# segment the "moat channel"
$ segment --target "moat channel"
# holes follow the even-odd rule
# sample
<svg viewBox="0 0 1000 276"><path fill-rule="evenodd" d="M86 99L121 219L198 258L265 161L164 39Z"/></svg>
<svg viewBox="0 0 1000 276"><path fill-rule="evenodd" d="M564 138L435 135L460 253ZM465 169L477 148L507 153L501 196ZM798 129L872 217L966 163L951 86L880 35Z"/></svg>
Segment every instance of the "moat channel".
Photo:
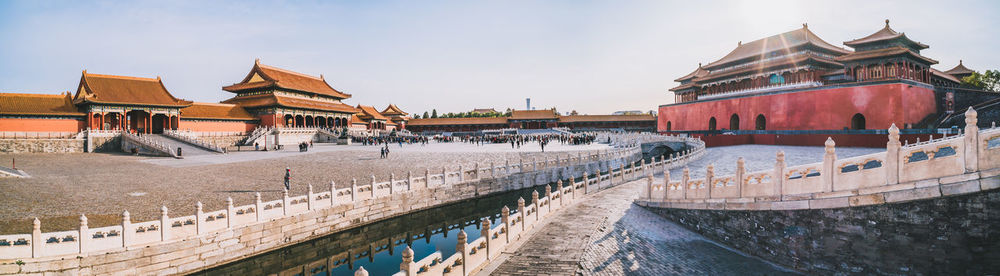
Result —
<svg viewBox="0 0 1000 276"><path fill-rule="evenodd" d="M414 251L414 260L419 260L437 251L446 257L455 253L458 232L464 229L470 241L480 237L481 219L489 218L494 226L500 223L500 212L504 205L509 207L512 215L517 212L517 200L521 197L530 203L532 191L536 190L544 197L544 185L465 201L404 215L336 233L200 272L195 275L258 275L271 274L294 275L352 275L361 265L372 275L390 275L399 271L399 265L402 261L401 252L409 245Z"/></svg>

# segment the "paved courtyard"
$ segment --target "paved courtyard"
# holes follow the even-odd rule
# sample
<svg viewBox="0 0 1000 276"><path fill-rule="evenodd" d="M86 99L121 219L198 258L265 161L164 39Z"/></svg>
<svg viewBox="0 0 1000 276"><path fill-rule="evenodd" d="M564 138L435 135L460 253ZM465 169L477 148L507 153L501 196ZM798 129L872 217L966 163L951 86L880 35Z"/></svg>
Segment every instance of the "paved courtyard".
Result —
<svg viewBox="0 0 1000 276"><path fill-rule="evenodd" d="M0 178L0 187L4 192L4 199L0 201L0 234L31 233L31 218L40 217L43 231L69 230L78 228L80 214L86 213L91 228L119 224L120 214L127 209L135 222L158 219L160 206L167 205L172 216L193 214L195 202L202 201L206 211L224 209L226 197L233 197L237 206L252 203L254 192L261 191L264 200L279 199L283 188L282 180L286 166L292 169L292 195L300 195L306 192L306 184L313 184L315 191L327 191L331 180L336 182L338 187L349 187L351 178L357 178L360 184L368 183L372 174L384 182L392 172L398 177L405 177L407 171L422 175L426 168L438 173L443 165L453 172L460 165L478 161L485 166L492 160L499 166L508 158L513 165L521 158L528 160L533 157L575 154L579 151L604 150L608 146L598 144L575 146L551 143L542 154L537 144L531 142L513 151L508 144L492 144L481 146L463 143L431 143L427 145L390 145L391 154L389 159L379 159L379 148L375 146L317 144L306 154L293 150L263 152L236 152L225 155L203 155L180 159L134 156L122 154L0 154L0 159L9 162L14 157L18 167L34 177L26 179Z"/></svg>

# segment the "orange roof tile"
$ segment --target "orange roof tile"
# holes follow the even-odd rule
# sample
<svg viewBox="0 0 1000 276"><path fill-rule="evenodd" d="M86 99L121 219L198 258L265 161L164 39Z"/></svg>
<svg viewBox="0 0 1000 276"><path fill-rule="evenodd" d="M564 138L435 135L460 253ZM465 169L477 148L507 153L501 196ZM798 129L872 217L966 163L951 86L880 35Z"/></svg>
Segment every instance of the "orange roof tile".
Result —
<svg viewBox="0 0 1000 276"><path fill-rule="evenodd" d="M842 62L875 58L899 55L908 55L917 59L923 60L929 64L937 64L937 61L923 56L914 52L908 48L900 46L894 46L896 47L891 47L874 50L857 52L835 58L835 60Z"/></svg>
<svg viewBox="0 0 1000 276"><path fill-rule="evenodd" d="M728 63L776 51L790 49L801 46L808 45L812 45L829 51L834 53L845 54L850 53L850 51L832 45L823 40L809 30L805 24L802 28L746 43L741 43L738 47L722 58L716 61L704 66L708 70L715 70L715 67L722 67Z"/></svg>
<svg viewBox="0 0 1000 276"><path fill-rule="evenodd" d="M824 63L836 66L842 66L842 64L828 58L809 54L811 55L801 55L790 58L784 58L772 60L747 67L735 70L722 71L722 72L717 71L695 79L694 82L700 82L751 73L759 73L765 70L782 66L803 64L808 61Z"/></svg>
<svg viewBox="0 0 1000 276"><path fill-rule="evenodd" d="M376 120L389 120L389 118L384 116L371 106L367 106L358 104L357 107L360 111L361 118L367 120L375 119Z"/></svg>
<svg viewBox="0 0 1000 276"><path fill-rule="evenodd" d="M256 118L250 114L242 107L234 104L212 103L202 103L196 102L189 106L181 109L181 114L182 118L207 119L220 119L243 120L254 120Z"/></svg>
<svg viewBox="0 0 1000 276"><path fill-rule="evenodd" d="M87 103L124 104L181 107L190 105L192 101L187 101L175 98L167 91L160 78L148 78L94 74L89 74L84 69L80 82L80 86L74 97L74 104Z"/></svg>
<svg viewBox="0 0 1000 276"><path fill-rule="evenodd" d="M844 42L845 45L856 48L858 46L864 44L901 38L907 43L915 46L919 49L924 49L929 48L929 46L912 40L906 37L905 33L899 33L889 27L889 19L885 19L885 27L872 34L862 38Z"/></svg>
<svg viewBox="0 0 1000 276"><path fill-rule="evenodd" d="M245 108L261 107L268 106L278 106L316 110L346 113L355 113L359 111L355 108L339 102L334 102L314 100L302 98L271 94L270 93L243 97L236 97L223 101L223 103L230 103L239 105Z"/></svg>
<svg viewBox="0 0 1000 276"><path fill-rule="evenodd" d="M946 71L944 71L944 73L952 75L957 75L970 74L975 73L975 71L968 68L963 65L963 61L961 59L960 62L956 67Z"/></svg>
<svg viewBox="0 0 1000 276"><path fill-rule="evenodd" d="M353 124L358 124L365 125L369 122L367 122L359 117L358 115L353 115L350 120L350 123Z"/></svg>
<svg viewBox="0 0 1000 276"><path fill-rule="evenodd" d="M557 115L556 115L554 110L548 109L544 109L540 110L513 110L510 119L516 120L533 119L557 119Z"/></svg>
<svg viewBox="0 0 1000 276"><path fill-rule="evenodd" d="M280 68L260 64L258 59L246 77L239 83L223 87L223 90L234 92L249 89L267 87L276 87L293 90L329 96L339 99L346 99L352 96L346 93L341 92L331 87L325 80L322 75L316 77ZM264 80L251 82L251 80L256 73Z"/></svg>
<svg viewBox="0 0 1000 276"><path fill-rule="evenodd" d="M415 119L410 120L407 124L407 126L418 126L441 125L485 125L487 124L492 125L507 124L507 117L470 117L468 118L437 118Z"/></svg>
<svg viewBox="0 0 1000 276"><path fill-rule="evenodd" d="M405 116L409 114L403 111L399 108L393 104L389 104L381 113L384 115L394 115Z"/></svg>
<svg viewBox="0 0 1000 276"><path fill-rule="evenodd" d="M681 82L683 81L692 79L706 75L709 73L707 70L704 70L701 63L699 63L698 68L697 68L692 72L684 76L674 80L676 82Z"/></svg>
<svg viewBox="0 0 1000 276"><path fill-rule="evenodd" d="M86 113L79 111L77 107L72 103L72 99L68 91L66 93L53 95L49 94L32 94L10 93L0 93L0 114L19 115L53 115L76 116L85 116Z"/></svg>
<svg viewBox="0 0 1000 276"><path fill-rule="evenodd" d="M560 116L559 121L562 122L608 122L631 121L655 121L658 119L652 115L643 114L638 115L578 115Z"/></svg>

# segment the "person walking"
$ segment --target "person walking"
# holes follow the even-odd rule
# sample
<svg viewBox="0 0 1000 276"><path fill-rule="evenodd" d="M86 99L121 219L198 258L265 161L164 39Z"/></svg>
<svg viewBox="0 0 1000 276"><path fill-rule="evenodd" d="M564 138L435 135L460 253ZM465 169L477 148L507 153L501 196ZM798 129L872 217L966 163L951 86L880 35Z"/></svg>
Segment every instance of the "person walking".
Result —
<svg viewBox="0 0 1000 276"><path fill-rule="evenodd" d="M384 159L386 157L386 153L384 148L380 148L380 159Z"/></svg>
<svg viewBox="0 0 1000 276"><path fill-rule="evenodd" d="M285 188L286 190L290 190L290 168L286 167L286 172L284 178L284 182Z"/></svg>
<svg viewBox="0 0 1000 276"><path fill-rule="evenodd" d="M254 145L255 147L255 151L259 151L260 150L259 147L259 143L257 142L256 141Z"/></svg>

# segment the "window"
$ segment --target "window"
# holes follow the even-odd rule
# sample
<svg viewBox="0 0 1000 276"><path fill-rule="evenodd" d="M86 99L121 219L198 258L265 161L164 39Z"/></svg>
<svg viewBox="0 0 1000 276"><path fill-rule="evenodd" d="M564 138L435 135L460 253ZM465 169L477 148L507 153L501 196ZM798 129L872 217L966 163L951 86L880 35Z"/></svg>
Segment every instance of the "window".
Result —
<svg viewBox="0 0 1000 276"><path fill-rule="evenodd" d="M709 122L709 131L715 131L716 129L716 119L713 117L712 117Z"/></svg>
<svg viewBox="0 0 1000 276"><path fill-rule="evenodd" d="M729 127L730 130L739 130L740 120L738 115L736 114L732 114L731 117Z"/></svg>
<svg viewBox="0 0 1000 276"><path fill-rule="evenodd" d="M762 114L758 114L760 115L756 116L755 123L755 130L765 130L766 128L766 119L764 115Z"/></svg>
<svg viewBox="0 0 1000 276"><path fill-rule="evenodd" d="M865 128L866 122L865 123L865 118L862 114L858 113L856 113L851 119L851 129L860 130L866 129Z"/></svg>
<svg viewBox="0 0 1000 276"><path fill-rule="evenodd" d="M772 84L783 84L785 81L784 77L780 75L776 74L772 74L769 80L769 83Z"/></svg>

